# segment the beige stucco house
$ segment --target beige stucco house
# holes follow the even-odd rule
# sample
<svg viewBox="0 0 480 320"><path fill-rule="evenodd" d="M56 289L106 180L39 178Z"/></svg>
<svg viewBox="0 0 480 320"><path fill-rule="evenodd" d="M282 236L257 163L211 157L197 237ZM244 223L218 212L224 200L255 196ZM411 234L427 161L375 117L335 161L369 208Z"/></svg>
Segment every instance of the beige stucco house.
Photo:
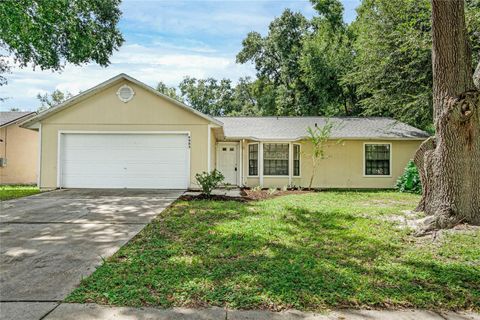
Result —
<svg viewBox="0 0 480 320"><path fill-rule="evenodd" d="M42 188L197 188L195 173L219 169L225 176L227 183L240 186L282 187L287 185L308 186L312 168L311 155L311 144L305 141L307 127L322 126L326 120L320 117L210 117L162 94L152 88L125 74L121 74L77 96L26 121L22 126L40 132L39 158L40 167L39 184ZM332 140L327 149L327 156L321 163L313 186L325 188L391 188L420 143L428 137L425 132L388 118L334 118L335 127L332 132Z"/></svg>
<svg viewBox="0 0 480 320"><path fill-rule="evenodd" d="M38 154L38 136L37 132L19 127L20 123L34 116L36 112L0 112L0 184L37 184Z"/></svg>

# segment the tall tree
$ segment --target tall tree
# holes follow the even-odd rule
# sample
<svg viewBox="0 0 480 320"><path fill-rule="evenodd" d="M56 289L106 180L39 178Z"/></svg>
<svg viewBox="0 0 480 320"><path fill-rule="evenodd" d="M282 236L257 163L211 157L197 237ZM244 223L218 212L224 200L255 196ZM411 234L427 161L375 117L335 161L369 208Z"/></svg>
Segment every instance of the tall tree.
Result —
<svg viewBox="0 0 480 320"><path fill-rule="evenodd" d="M421 128L434 131L433 124L432 73L431 50L432 43L431 28L431 0L364 0L357 10L358 14L356 19L350 27L355 36L354 47L355 56L352 70L343 78L345 82L355 85L360 101L362 115L373 116L389 116ZM469 40L472 45L473 53L473 58L477 59L480 53L480 0L466 0L466 14Z"/></svg>
<svg viewBox="0 0 480 320"><path fill-rule="evenodd" d="M156 87L156 90L165 95L169 97L183 102L183 101L182 97L177 94L177 91L175 87L171 87L166 85L164 82L160 81L159 82Z"/></svg>
<svg viewBox="0 0 480 320"><path fill-rule="evenodd" d="M417 208L430 215L423 229L449 228L461 222L480 224L480 91L475 88L471 53L466 30L464 6L464 0L432 0L432 34L433 102L436 136L424 141L415 155L415 161L420 170L423 188L422 200Z"/></svg>
<svg viewBox="0 0 480 320"><path fill-rule="evenodd" d="M60 70L67 62L79 65L93 61L103 66L108 65L110 56L124 41L117 25L121 15L119 7L120 0L65 0L57 1L47 0L43 1L33 0L1 0L0 5L0 48L5 51L22 67L29 65L43 69ZM0 74L8 70L8 60L0 56ZM0 76L0 85L5 82L5 78Z"/></svg>
<svg viewBox="0 0 480 320"><path fill-rule="evenodd" d="M342 3L338 0L310 0L314 8L319 15L318 18L323 21L326 21L332 29L343 28L344 26L343 16L344 10Z"/></svg>
<svg viewBox="0 0 480 320"><path fill-rule="evenodd" d="M182 97L185 102L194 108L206 114L217 116L227 115L234 111L235 106L234 99L234 90L229 79L222 79L219 81L213 78L202 79L198 79L191 77L186 77L179 85L180 92Z"/></svg>
<svg viewBox="0 0 480 320"><path fill-rule="evenodd" d="M352 34L343 20L343 6L339 0L311 0L313 5L319 15L309 20L299 13L288 9L270 23L268 35L262 37L258 32L251 32L242 43L243 47L237 56L237 62L241 63L252 62L257 70L257 78L255 85L261 97L258 102L259 108L262 113L268 115L343 115L356 113L356 101L355 86L349 83L343 82L342 78L351 67L354 56L352 45Z"/></svg>
<svg viewBox="0 0 480 320"><path fill-rule="evenodd" d="M345 81L355 86L360 100L361 113L366 116L388 116L424 129L431 128L432 120L432 95L431 91L432 79L431 65L430 6L430 0L364 0L357 10L358 15L351 28L355 35L354 49L355 57L353 68L345 77Z"/></svg>
<svg viewBox="0 0 480 320"><path fill-rule="evenodd" d="M233 116L256 116L261 115L261 110L262 106L260 105L261 101L261 97L259 97L259 93L257 85L259 83L256 81L252 81L250 77L246 77L244 78L240 78L234 89L233 97L233 101L234 105L228 115Z"/></svg>
<svg viewBox="0 0 480 320"><path fill-rule="evenodd" d="M315 27L315 32L304 42L302 54L300 58L300 63L302 71L302 79L309 89L314 93L316 97L315 101L321 106L322 114L333 115L355 115L359 113L356 91L355 85L343 80L353 67L355 57L353 47L353 34L345 24L340 24L332 25L329 20L316 18L312 21Z"/></svg>
<svg viewBox="0 0 480 320"><path fill-rule="evenodd" d="M311 99L311 93L303 81L301 75L301 69L299 61L303 48L303 40L312 32L310 22L300 13L286 9L281 16L271 22L267 36L263 37L257 32L250 32L242 42L243 48L237 55L237 62L242 63L252 62L256 67L258 80L263 83L261 87L273 96L274 104L270 105L274 109L267 112L272 115L292 115L315 114L318 104Z"/></svg>
<svg viewBox="0 0 480 320"><path fill-rule="evenodd" d="M69 92L68 91L64 92L60 90L56 89L51 93L50 94L46 93L42 95L41 94L37 94L37 99L41 102L41 106L38 109L38 111L43 111L50 108L62 103L67 100L74 96Z"/></svg>

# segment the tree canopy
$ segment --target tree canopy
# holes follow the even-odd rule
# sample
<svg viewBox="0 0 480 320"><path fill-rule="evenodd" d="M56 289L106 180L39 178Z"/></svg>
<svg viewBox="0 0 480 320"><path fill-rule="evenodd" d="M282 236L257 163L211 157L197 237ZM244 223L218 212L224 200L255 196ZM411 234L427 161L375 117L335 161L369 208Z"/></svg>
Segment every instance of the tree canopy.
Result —
<svg viewBox="0 0 480 320"><path fill-rule="evenodd" d="M68 91L64 92L58 89L55 89L52 93L38 94L37 95L37 99L40 101L41 105L38 109L38 111L43 111L50 108L60 104L69 99L73 97L73 95L69 92Z"/></svg>
<svg viewBox="0 0 480 320"><path fill-rule="evenodd" d="M357 18L350 25L343 21L343 6L339 0L310 0L317 14L309 20L300 13L288 9L271 22L267 34L263 36L255 31L248 33L242 43L242 48L237 55L237 62L243 64L250 63L256 68L256 79L239 79L236 84L228 79L217 80L212 78L203 79L185 78L179 86L181 99L203 112L214 115L295 115L358 116L388 116L426 130L433 131L432 103L431 16L431 0L363 0L357 11ZM467 0L465 7L468 36L472 51L474 67L480 57L480 0Z"/></svg>
<svg viewBox="0 0 480 320"><path fill-rule="evenodd" d="M121 13L119 8L120 0L47 0L43 1L29 0L2 0L0 4L0 48L9 54L5 56L0 56L0 84L5 84L6 80L3 76L10 66L6 57L13 57L14 61L23 67L29 65L42 69L61 70L66 62L78 65L90 62L95 62L102 66L107 66L112 53L120 47L124 40L117 26Z"/></svg>

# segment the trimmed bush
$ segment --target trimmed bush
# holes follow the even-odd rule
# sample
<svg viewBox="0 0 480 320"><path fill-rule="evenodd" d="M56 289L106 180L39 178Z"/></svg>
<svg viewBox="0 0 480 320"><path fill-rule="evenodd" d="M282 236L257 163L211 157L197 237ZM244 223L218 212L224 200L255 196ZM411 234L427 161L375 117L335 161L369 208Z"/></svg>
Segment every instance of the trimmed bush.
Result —
<svg viewBox="0 0 480 320"><path fill-rule="evenodd" d="M422 193L422 189L421 182L418 170L413 161L409 161L405 169L403 174L399 177L396 183L396 189L401 192L420 194Z"/></svg>
<svg viewBox="0 0 480 320"><path fill-rule="evenodd" d="M223 182L224 178L223 174L219 171L215 169L209 173L204 171L204 172L195 174L196 180L200 185L202 189L203 194L207 195L205 196L210 196L212 191L222 182Z"/></svg>

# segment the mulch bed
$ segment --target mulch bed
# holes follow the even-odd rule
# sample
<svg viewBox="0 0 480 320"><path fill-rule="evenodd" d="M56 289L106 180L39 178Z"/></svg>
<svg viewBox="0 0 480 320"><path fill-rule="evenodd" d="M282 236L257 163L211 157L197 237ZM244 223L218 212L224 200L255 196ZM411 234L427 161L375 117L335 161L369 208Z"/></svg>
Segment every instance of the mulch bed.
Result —
<svg viewBox="0 0 480 320"><path fill-rule="evenodd" d="M242 189L241 193L241 197L234 197L223 195L215 195L207 196L203 194L193 195L183 195L178 199L185 201L203 200L220 201L235 201L242 202L262 200L268 199L280 196L295 194L303 194L313 192L315 191L310 190L278 190L272 193L268 189L262 190Z"/></svg>
<svg viewBox="0 0 480 320"><path fill-rule="evenodd" d="M203 194L198 194L200 195L183 195L179 197L179 200L187 201L200 200L224 201L235 201L244 202L248 200L243 197L232 197L224 195L215 195L207 196Z"/></svg>
<svg viewBox="0 0 480 320"><path fill-rule="evenodd" d="M308 190L278 190L273 193L272 193L268 190L259 190L245 189L241 191L244 197L244 198L250 201L258 200L262 200L276 197L294 194L303 194L312 192L314 191Z"/></svg>

